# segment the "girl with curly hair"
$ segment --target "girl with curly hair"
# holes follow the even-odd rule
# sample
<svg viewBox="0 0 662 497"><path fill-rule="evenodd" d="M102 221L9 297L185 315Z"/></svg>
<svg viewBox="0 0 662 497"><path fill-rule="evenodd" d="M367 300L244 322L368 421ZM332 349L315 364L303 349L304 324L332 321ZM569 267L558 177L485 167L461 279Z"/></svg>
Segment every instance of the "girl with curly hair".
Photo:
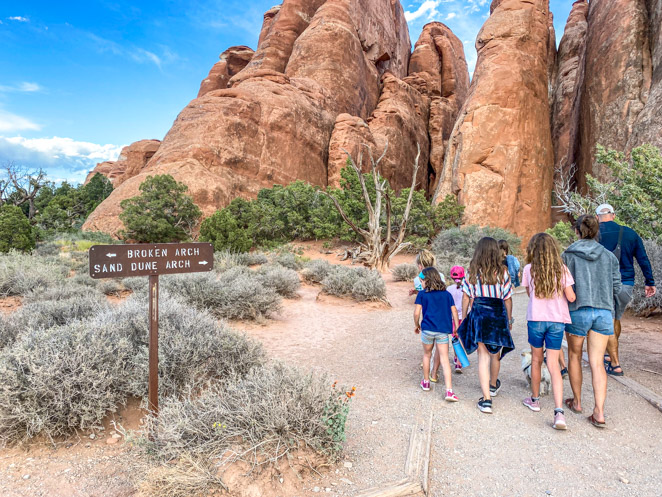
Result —
<svg viewBox="0 0 662 497"><path fill-rule="evenodd" d="M530 298L527 310L528 341L532 351L531 374L531 396L523 400L523 404L536 413L540 411L540 390L541 370L544 359L543 345L547 354L547 365L551 378L555 406L553 428L563 430L567 428L563 407L563 380L559 363L559 357L562 344L565 325L571 322L568 306L568 302L574 302L576 298L573 289L574 279L563 262L557 243L552 236L545 233L538 233L531 238L527 248L526 265L523 271L523 283Z"/></svg>
<svg viewBox="0 0 662 497"><path fill-rule="evenodd" d="M512 297L513 289L508 270L503 266L501 252L496 239L484 236L477 244L470 264L469 273L463 284L463 296L462 313L465 317L457 332L468 355L478 350L478 374L483 396L478 402L478 407L481 412L492 413L492 397L496 397L502 384L498 378L501 358L515 347L510 333L512 310Z"/></svg>

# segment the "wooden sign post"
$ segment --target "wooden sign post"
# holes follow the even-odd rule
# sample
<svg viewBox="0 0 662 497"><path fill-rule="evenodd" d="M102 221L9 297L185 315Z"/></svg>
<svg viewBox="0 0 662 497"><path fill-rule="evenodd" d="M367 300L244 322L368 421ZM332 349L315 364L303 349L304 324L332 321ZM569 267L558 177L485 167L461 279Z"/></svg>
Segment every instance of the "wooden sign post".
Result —
<svg viewBox="0 0 662 497"><path fill-rule="evenodd" d="M213 247L211 243L165 243L155 244L94 245L89 250L89 274L93 279L141 276L149 276L149 369L148 392L148 407L154 414L158 414L158 306L159 284L158 276L162 274L173 274L211 271L213 267Z"/></svg>

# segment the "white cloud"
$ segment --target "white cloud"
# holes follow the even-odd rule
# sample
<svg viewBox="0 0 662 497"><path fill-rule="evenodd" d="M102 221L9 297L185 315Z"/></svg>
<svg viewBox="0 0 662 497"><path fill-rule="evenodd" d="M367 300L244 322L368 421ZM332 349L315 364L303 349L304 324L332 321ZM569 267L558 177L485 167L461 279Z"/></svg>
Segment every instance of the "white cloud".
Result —
<svg viewBox="0 0 662 497"><path fill-rule="evenodd" d="M0 163L7 161L14 161L31 169L44 169L50 180L58 182L65 180L74 183L81 183L98 162L117 159L123 147L109 144L104 145L79 141L64 137L36 138L25 138L20 136L8 137L0 136Z"/></svg>
<svg viewBox="0 0 662 497"><path fill-rule="evenodd" d="M11 20L19 22L29 22L29 19L25 17L19 16L11 16L13 17L8 17L9 20Z"/></svg>
<svg viewBox="0 0 662 497"><path fill-rule="evenodd" d="M0 137L7 142L45 155L52 158L58 159L66 157L71 157L103 161L108 160L116 160L120 153L122 146L110 145L112 144L101 145L89 142L76 141L70 138L63 137L41 138L26 138L18 136L16 137Z"/></svg>
<svg viewBox="0 0 662 497"><path fill-rule="evenodd" d="M441 2L441 0L425 0L419 7L416 11L412 12L408 11L405 12L405 18L407 22L411 22L427 14L427 17L430 18L439 13L436 9Z"/></svg>
<svg viewBox="0 0 662 497"><path fill-rule="evenodd" d="M160 69L164 58L168 62L176 60L177 55L171 51L166 47L161 47L164 54L163 58L153 52L137 46L123 46L114 41L103 38L88 32L84 33L96 44L97 48L100 52L109 52L118 56L129 58L139 63L153 63Z"/></svg>
<svg viewBox="0 0 662 497"><path fill-rule="evenodd" d="M450 20L456 17L457 15L456 13L452 12L451 12L446 16L446 20Z"/></svg>
<svg viewBox="0 0 662 497"><path fill-rule="evenodd" d="M37 131L41 129L40 125L28 119L1 109L0 110L0 132L4 133L30 130Z"/></svg>
<svg viewBox="0 0 662 497"><path fill-rule="evenodd" d="M36 92L44 90L39 84L31 82L21 82L21 83L13 86L11 85L0 85L0 92Z"/></svg>

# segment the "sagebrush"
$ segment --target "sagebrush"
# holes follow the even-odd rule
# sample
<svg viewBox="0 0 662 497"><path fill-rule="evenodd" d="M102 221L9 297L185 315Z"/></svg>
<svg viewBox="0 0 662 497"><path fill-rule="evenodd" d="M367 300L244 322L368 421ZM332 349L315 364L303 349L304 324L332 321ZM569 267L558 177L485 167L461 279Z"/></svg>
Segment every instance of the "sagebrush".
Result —
<svg viewBox="0 0 662 497"><path fill-rule="evenodd" d="M392 269L392 273L394 281L412 281L420 272L416 264L412 264L404 263L396 266Z"/></svg>
<svg viewBox="0 0 662 497"><path fill-rule="evenodd" d="M382 301L387 302L386 295L386 288L385 283L378 271L365 268L355 268L337 265L339 266L333 266L322 282L322 289L326 294L344 297L350 296L357 301Z"/></svg>

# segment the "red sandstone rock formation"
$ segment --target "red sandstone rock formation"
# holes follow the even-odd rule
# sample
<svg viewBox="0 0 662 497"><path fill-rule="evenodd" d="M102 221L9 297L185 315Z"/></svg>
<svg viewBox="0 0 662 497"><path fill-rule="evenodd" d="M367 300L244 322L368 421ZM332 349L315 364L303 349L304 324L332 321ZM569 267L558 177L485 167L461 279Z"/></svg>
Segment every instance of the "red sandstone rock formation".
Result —
<svg viewBox="0 0 662 497"><path fill-rule="evenodd" d="M594 0L589 3L588 30L586 44L584 85L580 105L580 147L578 161L581 176L588 173L606 180L610 173L594 162L596 144L622 151L626 149L633 127L647 100L651 77L651 66L648 15L645 0Z"/></svg>
<svg viewBox="0 0 662 497"><path fill-rule="evenodd" d="M372 114L380 95L380 77L387 69L400 78L406 76L410 47L407 27L401 4L396 1L358 0L285 0L280 9L269 11L265 18L258 48L246 67L230 79L228 88L209 91L191 102L180 114L146 169L121 185L89 217L83 228L116 233L121 226L118 218L120 201L137 194L139 184L150 174L169 174L186 184L205 215L209 215L237 196L254 197L260 189L301 179L320 185L327 185L327 160L330 138L338 115L346 112L366 119Z"/></svg>
<svg viewBox="0 0 662 497"><path fill-rule="evenodd" d="M97 173L102 174L110 179L115 189L125 181L125 180L138 174L146 166L148 162L157 151L161 143L159 140L141 140L123 148L117 161L108 161L100 163L89 173L85 181L86 184Z"/></svg>
<svg viewBox="0 0 662 497"><path fill-rule="evenodd" d="M584 61L587 25L588 4L586 0L579 0L574 3L566 24L565 30L558 51L556 77L554 83L552 136L555 153L555 171L559 172L558 180L570 174L570 170L575 161L578 144L579 104L584 75Z"/></svg>
<svg viewBox="0 0 662 497"><path fill-rule="evenodd" d="M254 52L251 48L244 46L234 46L224 51L219 57L219 61L211 69L208 76L201 82L200 89L198 93L199 97L211 91L226 88L231 77L241 71L250 61L253 56Z"/></svg>
<svg viewBox="0 0 662 497"><path fill-rule="evenodd" d="M442 170L446 147L460 110L466 98L469 87L469 75L462 42L442 23L434 22L426 25L415 46L409 65L409 75L405 80L430 99L428 131L430 141L429 166L426 179L429 194L435 191Z"/></svg>
<svg viewBox="0 0 662 497"><path fill-rule="evenodd" d="M451 136L444 164L443 176L435 196L438 202L448 193L457 194L461 203L466 206L464 222L473 224L499 226L513 231L525 239L549 226L553 159L548 88L550 44L555 44L550 37L548 0L503 0L492 2L492 13L479 33L476 43L478 59L469 94Z"/></svg>
<svg viewBox="0 0 662 497"><path fill-rule="evenodd" d="M347 164L348 154L358 163L360 154L362 156L361 167L364 172L370 172L370 163L367 146L376 154L375 160L380 153L376 148L373 135L367 123L359 117L344 113L337 116L330 140L328 158L328 186L340 187L341 171Z"/></svg>

